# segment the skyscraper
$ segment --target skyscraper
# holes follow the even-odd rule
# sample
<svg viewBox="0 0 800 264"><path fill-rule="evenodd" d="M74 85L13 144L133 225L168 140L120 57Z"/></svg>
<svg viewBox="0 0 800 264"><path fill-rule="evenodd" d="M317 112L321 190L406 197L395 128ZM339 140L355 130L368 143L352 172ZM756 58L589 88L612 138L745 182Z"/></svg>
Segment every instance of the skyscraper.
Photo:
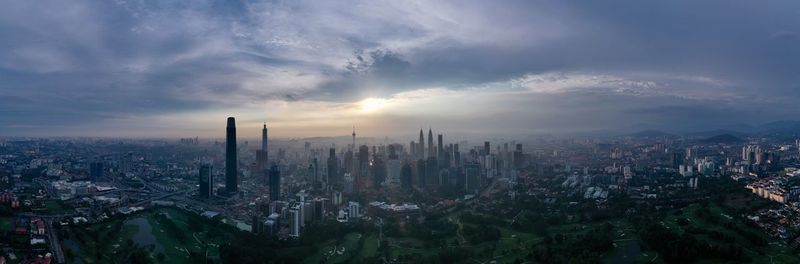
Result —
<svg viewBox="0 0 800 264"><path fill-rule="evenodd" d="M467 193L473 194L477 193L480 188L480 165L477 163L471 162L464 165L464 186Z"/></svg>
<svg viewBox="0 0 800 264"><path fill-rule="evenodd" d="M353 126L352 139L352 146L351 146L354 151L356 147L355 143L356 145L356 134L355 129Z"/></svg>
<svg viewBox="0 0 800 264"><path fill-rule="evenodd" d="M357 191L363 190L371 186L369 177L369 149L367 145L363 145L359 147L358 155L356 160L357 164L354 169L356 173L355 175L356 187Z"/></svg>
<svg viewBox="0 0 800 264"><path fill-rule="evenodd" d="M443 136L442 134L438 134L437 137L438 141L437 142L437 159L441 160L444 152L443 143Z"/></svg>
<svg viewBox="0 0 800 264"><path fill-rule="evenodd" d="M428 138L428 155L429 159L431 157L435 158L435 154L433 144L433 136L432 131L429 127Z"/></svg>
<svg viewBox="0 0 800 264"><path fill-rule="evenodd" d="M238 191L238 185L237 176L238 172L237 165L237 151L236 134L235 121L234 117L228 117L227 121L226 134L226 159L225 163L226 169L226 190L228 194L232 194Z"/></svg>
<svg viewBox="0 0 800 264"><path fill-rule="evenodd" d="M417 159L424 159L425 151L425 146L423 130L421 129L420 128L419 137L419 142L417 146L417 151L416 156L417 154Z"/></svg>
<svg viewBox="0 0 800 264"><path fill-rule="evenodd" d="M201 199L207 199L213 197L213 180L212 169L211 165L207 164L200 165L199 174L199 190L198 194Z"/></svg>
<svg viewBox="0 0 800 264"><path fill-rule="evenodd" d="M269 192L270 201L279 201L280 199L280 172L277 165L272 165L268 172L269 180L269 188L270 194Z"/></svg>
<svg viewBox="0 0 800 264"><path fill-rule="evenodd" d="M265 122L262 131L262 142L261 149L256 151L256 159L257 165L258 175L262 175L267 179L266 173L267 175L266 171L269 167L268 152L268 132ZM265 179L265 184L267 181Z"/></svg>
<svg viewBox="0 0 800 264"><path fill-rule="evenodd" d="M339 180L339 162L336 156L336 152L335 148L330 148L329 151L329 156L327 162L327 170L328 180L329 184L337 184Z"/></svg>
<svg viewBox="0 0 800 264"><path fill-rule="evenodd" d="M401 169L401 177L400 181L401 185L401 188L405 190L410 190L412 187L412 180L413 170L410 163L406 162L407 163L404 163Z"/></svg>
<svg viewBox="0 0 800 264"><path fill-rule="evenodd" d="M416 164L417 170L417 179L415 182L414 180L415 184L418 188L423 188L427 187L426 180L427 182L426 171L426 161L423 159L419 159Z"/></svg>
<svg viewBox="0 0 800 264"><path fill-rule="evenodd" d="M387 179L387 168L386 164L381 156L377 155L373 155L371 165L371 169L372 183L376 186L381 186ZM400 161L395 160L398 162Z"/></svg>
<svg viewBox="0 0 800 264"><path fill-rule="evenodd" d="M425 162L425 184L428 189L435 189L440 184L439 179L439 170L437 160L434 156L429 156Z"/></svg>
<svg viewBox="0 0 800 264"><path fill-rule="evenodd" d="M261 150L266 151L267 151L268 147L268 130L266 126L266 123L264 123L262 131L262 145Z"/></svg>

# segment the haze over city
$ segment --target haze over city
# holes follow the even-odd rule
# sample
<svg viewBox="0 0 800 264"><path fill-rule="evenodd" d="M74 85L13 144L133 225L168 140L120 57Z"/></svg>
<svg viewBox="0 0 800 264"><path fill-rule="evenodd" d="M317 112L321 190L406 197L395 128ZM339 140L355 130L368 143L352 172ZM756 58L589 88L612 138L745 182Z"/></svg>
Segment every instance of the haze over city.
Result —
<svg viewBox="0 0 800 264"><path fill-rule="evenodd" d="M426 0L175 0L13 1L0 2L0 264L132 263L137 264L289 264L529 263L582 264L800 263L800 57L800 1L676 0L668 1Z"/></svg>
<svg viewBox="0 0 800 264"><path fill-rule="evenodd" d="M610 3L547 1L322 1L178 1L174 2L122 1L10 1L0 11L0 136L219 137L221 120L236 115L244 136L256 138L260 124L267 121L276 137L347 136L355 125L365 136L413 136L413 129L432 126L444 131L474 134L627 133L649 129L684 132L757 126L774 121L794 119L798 114L798 85L800 2L775 1L770 4L753 1L626 1Z"/></svg>

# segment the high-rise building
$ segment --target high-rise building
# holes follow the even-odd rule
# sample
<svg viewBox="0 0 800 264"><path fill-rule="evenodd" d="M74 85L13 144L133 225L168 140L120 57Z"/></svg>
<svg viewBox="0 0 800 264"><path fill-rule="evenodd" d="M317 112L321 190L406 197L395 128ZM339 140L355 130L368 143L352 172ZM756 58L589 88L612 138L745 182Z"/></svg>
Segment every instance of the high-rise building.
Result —
<svg viewBox="0 0 800 264"><path fill-rule="evenodd" d="M386 163L381 156L374 155L371 163L371 170L372 182L376 187L382 185L387 179L387 168Z"/></svg>
<svg viewBox="0 0 800 264"><path fill-rule="evenodd" d="M104 167L102 162L93 162L91 163L90 164L90 179L92 180L96 180L102 177L104 173Z"/></svg>
<svg viewBox="0 0 800 264"><path fill-rule="evenodd" d="M411 157L415 157L417 154L417 146L415 142L413 141L411 141L410 144L409 152Z"/></svg>
<svg viewBox="0 0 800 264"><path fill-rule="evenodd" d="M426 161L423 159L419 159L416 164L417 168L417 174L416 186L419 188L425 188L427 185L426 180L427 182L426 171Z"/></svg>
<svg viewBox="0 0 800 264"><path fill-rule="evenodd" d="M401 185L402 171L402 162L397 159L391 159L386 162L386 174L387 176L386 181L386 185L394 188Z"/></svg>
<svg viewBox="0 0 800 264"><path fill-rule="evenodd" d="M425 154L425 146L423 130L421 128L420 130L419 137L419 141L417 145L417 159L423 159Z"/></svg>
<svg viewBox="0 0 800 264"><path fill-rule="evenodd" d="M238 171L237 167L238 163L237 158L237 151L236 134L235 121L234 117L228 117L227 121L226 134L226 159L225 164L226 174L226 190L228 194L232 194L238 191L238 182L237 177Z"/></svg>
<svg viewBox="0 0 800 264"><path fill-rule="evenodd" d="M425 165L425 178L426 176L425 183L427 188L432 189L436 188L440 184L439 179L439 170L437 161L435 157L431 156L426 160Z"/></svg>
<svg viewBox="0 0 800 264"><path fill-rule="evenodd" d="M336 156L336 152L335 148L330 148L329 151L329 156L327 162L327 170L328 180L329 184L337 184L339 181L339 162Z"/></svg>
<svg viewBox="0 0 800 264"><path fill-rule="evenodd" d="M350 201L348 205L348 211L349 215L348 219L352 222L357 222L360 218L360 205L358 202L354 202Z"/></svg>
<svg viewBox="0 0 800 264"><path fill-rule="evenodd" d="M412 180L413 170L410 164L411 163L405 162L407 163L404 163L401 169L401 178L400 182L401 184L401 188L405 190L410 190L412 187Z"/></svg>
<svg viewBox="0 0 800 264"><path fill-rule="evenodd" d="M277 165L273 165L268 171L269 181L270 201L280 201L280 184L281 186L280 179L280 171Z"/></svg>
<svg viewBox="0 0 800 264"><path fill-rule="evenodd" d="M262 143L261 150L266 151L268 150L268 130L266 126L266 123L263 124L262 133Z"/></svg>
<svg viewBox="0 0 800 264"><path fill-rule="evenodd" d="M437 137L437 159L441 160L444 153L443 142L443 136L442 134L438 134Z"/></svg>
<svg viewBox="0 0 800 264"><path fill-rule="evenodd" d="M490 142L485 140L484 145L483 155L489 155L491 153L490 146Z"/></svg>
<svg viewBox="0 0 800 264"><path fill-rule="evenodd" d="M324 220L325 212L325 200L317 198L318 199L314 199L312 203L313 207L313 217L315 222L320 222Z"/></svg>
<svg viewBox="0 0 800 264"><path fill-rule="evenodd" d="M432 131L429 127L428 138L428 157L434 157L435 159L435 155L433 143L433 136Z"/></svg>
<svg viewBox="0 0 800 264"><path fill-rule="evenodd" d="M208 199L213 197L213 181L212 166L209 164L204 164L200 166L199 173L199 190L198 194L200 198L204 199Z"/></svg>
<svg viewBox="0 0 800 264"><path fill-rule="evenodd" d="M262 142L261 149L256 151L256 155L258 175L263 175L267 179L266 171L269 166L268 151L268 132L265 122L262 131ZM263 182L268 182L268 179Z"/></svg>
<svg viewBox="0 0 800 264"><path fill-rule="evenodd" d="M301 218L300 213L301 208L299 207L295 207L290 209L289 208L290 224L290 236L295 237L299 237L300 233Z"/></svg>
<svg viewBox="0 0 800 264"><path fill-rule="evenodd" d="M369 146L363 145L358 148L357 164L355 167L355 172L356 190L361 191L370 186L369 171Z"/></svg>

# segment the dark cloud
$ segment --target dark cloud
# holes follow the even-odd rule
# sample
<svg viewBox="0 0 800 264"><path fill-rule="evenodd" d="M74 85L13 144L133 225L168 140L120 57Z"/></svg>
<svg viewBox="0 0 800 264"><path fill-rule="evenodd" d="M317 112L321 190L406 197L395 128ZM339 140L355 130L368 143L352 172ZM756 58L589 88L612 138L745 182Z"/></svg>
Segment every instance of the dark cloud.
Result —
<svg viewBox="0 0 800 264"><path fill-rule="evenodd" d="M293 102L305 100L351 102L368 97L390 97L401 92L434 87L459 91L488 86L503 86L532 75L560 73L621 78L612 84L577 84L576 89L553 94L534 93L491 101L496 105L485 105L487 115L497 126L517 130L548 129L579 130L650 127L698 128L793 118L799 113L793 105L800 97L800 47L797 43L800 21L800 2L792 2L716 1L676 1L566 2L512 1L503 2L461 1L397 5L391 2L342 3L247 1L111 1L68 3L56 1L34 4L26 2L5 3L0 13L0 127L14 127L17 135L44 123L63 126L78 126L131 117L220 109L275 100ZM471 117L452 112L450 118L440 121L457 127ZM628 80L656 84L645 87L628 84Z"/></svg>

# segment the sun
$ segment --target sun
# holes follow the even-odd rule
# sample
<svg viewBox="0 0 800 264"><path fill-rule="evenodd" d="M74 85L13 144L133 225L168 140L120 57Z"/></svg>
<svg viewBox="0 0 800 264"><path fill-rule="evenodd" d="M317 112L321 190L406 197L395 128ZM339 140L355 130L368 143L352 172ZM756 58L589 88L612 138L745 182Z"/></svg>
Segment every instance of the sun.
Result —
<svg viewBox="0 0 800 264"><path fill-rule="evenodd" d="M360 100L361 111L365 113L372 113L377 112L384 108L385 108L388 103L388 100L383 98L367 98L361 101Z"/></svg>

